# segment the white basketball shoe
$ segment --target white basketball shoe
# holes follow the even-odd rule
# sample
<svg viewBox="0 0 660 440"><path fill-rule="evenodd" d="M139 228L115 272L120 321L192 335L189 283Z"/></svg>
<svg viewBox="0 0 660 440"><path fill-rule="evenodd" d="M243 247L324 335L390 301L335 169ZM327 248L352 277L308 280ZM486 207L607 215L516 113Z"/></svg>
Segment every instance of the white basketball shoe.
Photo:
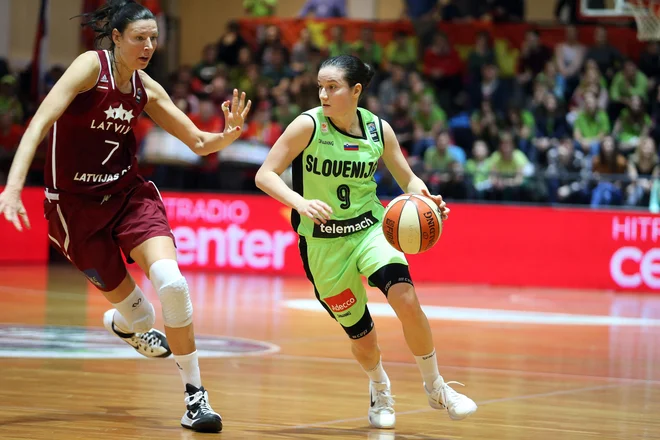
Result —
<svg viewBox="0 0 660 440"><path fill-rule="evenodd" d="M153 358L165 358L172 354L167 341L165 334L153 328L147 332L139 333L125 333L115 327L114 320L115 309L111 309L106 311L103 317L104 326L111 334L116 336L134 348L137 352L146 357Z"/></svg>
<svg viewBox="0 0 660 440"><path fill-rule="evenodd" d="M435 409L446 409L449 415L452 420L461 420L471 415L477 410L477 406L475 402L466 396L455 391L448 385L453 383L465 386L461 383L452 381L446 383L440 375L434 382L432 386L432 391L428 391L425 384L424 388L427 394L430 406Z"/></svg>
<svg viewBox="0 0 660 440"><path fill-rule="evenodd" d="M368 417L370 425L375 428L388 429L394 428L396 420L394 408L394 400L391 394L389 378L386 383L378 383L370 381L370 407Z"/></svg>

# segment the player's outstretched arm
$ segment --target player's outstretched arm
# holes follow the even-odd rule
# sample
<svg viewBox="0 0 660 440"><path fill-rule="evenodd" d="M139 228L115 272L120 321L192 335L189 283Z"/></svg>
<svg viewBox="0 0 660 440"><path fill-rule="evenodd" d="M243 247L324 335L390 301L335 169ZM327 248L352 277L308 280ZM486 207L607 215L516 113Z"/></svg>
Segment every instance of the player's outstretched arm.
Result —
<svg viewBox="0 0 660 440"><path fill-rule="evenodd" d="M154 121L167 132L181 140L195 153L202 156L217 152L225 148L240 137L242 127L251 107L251 101L245 102L245 93L240 93L240 100L238 90L234 89L232 102L223 103L222 107L225 117L225 127L223 133L210 133L199 130L186 114L175 105L163 87L142 71L139 71L140 77L146 89L148 100L145 110Z"/></svg>
<svg viewBox="0 0 660 440"><path fill-rule="evenodd" d="M27 173L34 157L37 148L55 122L63 113L79 92L93 88L98 78L100 67L97 54L90 51L78 56L54 86L39 107L22 138L12 163L8 177L6 188L0 196L0 211L8 221L12 222L18 230L22 230L21 220L29 229L29 222L27 215L20 199L20 194L24 185Z"/></svg>
<svg viewBox="0 0 660 440"><path fill-rule="evenodd" d="M315 125L313 120L308 115L300 115L288 126L283 134L276 142L270 151L266 159L258 171L255 180L257 187L280 202L298 211L300 215L309 217L317 223L329 220L333 210L324 202L317 200L307 200L287 186L280 176L289 166L297 156L301 154L308 145L314 134Z"/></svg>
<svg viewBox="0 0 660 440"><path fill-rule="evenodd" d="M383 124L384 150L382 157L386 166L398 184L405 193L416 194L421 194L434 200L440 209L444 221L450 212L445 203L440 195L431 195L425 183L419 177L414 174L402 152L394 131L388 122L382 120Z"/></svg>

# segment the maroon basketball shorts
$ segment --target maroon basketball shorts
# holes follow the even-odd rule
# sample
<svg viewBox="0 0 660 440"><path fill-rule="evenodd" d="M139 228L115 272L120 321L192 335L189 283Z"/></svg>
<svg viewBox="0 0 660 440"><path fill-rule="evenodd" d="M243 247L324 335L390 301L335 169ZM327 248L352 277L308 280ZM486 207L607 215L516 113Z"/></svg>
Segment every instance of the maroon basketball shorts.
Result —
<svg viewBox="0 0 660 440"><path fill-rule="evenodd" d="M128 262L133 262L130 258L130 252L136 247L150 238L161 236L174 238L167 219L166 211L158 190L153 183L139 180L136 185L111 196L91 196L66 193L55 193L46 189L45 216L48 222L49 237L55 247L81 271L85 274L92 283L102 291L111 291L118 287L127 275L127 271L122 252Z"/></svg>

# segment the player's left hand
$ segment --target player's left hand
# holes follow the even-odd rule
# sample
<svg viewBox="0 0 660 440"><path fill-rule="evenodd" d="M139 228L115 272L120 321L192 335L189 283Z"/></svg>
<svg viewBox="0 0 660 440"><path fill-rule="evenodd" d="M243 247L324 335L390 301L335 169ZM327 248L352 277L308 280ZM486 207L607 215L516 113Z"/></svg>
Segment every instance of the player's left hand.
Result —
<svg viewBox="0 0 660 440"><path fill-rule="evenodd" d="M246 93L242 92L239 100L239 93L237 89L234 89L231 102L227 101L222 104L222 109L224 114L225 122L224 134L234 139L239 137L245 121L251 107L251 100L248 100L245 104Z"/></svg>
<svg viewBox="0 0 660 440"><path fill-rule="evenodd" d="M441 215L443 221L447 220L450 210L445 203L440 195L431 195L427 189L422 189L422 195L423 195L433 200L437 205L440 211Z"/></svg>

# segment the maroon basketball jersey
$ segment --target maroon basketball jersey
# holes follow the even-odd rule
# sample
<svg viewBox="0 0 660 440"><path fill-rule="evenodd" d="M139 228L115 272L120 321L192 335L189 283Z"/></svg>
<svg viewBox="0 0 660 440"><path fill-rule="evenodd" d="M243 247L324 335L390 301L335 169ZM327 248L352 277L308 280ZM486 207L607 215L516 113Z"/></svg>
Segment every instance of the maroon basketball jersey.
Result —
<svg viewBox="0 0 660 440"><path fill-rule="evenodd" d="M46 186L56 191L80 194L103 195L116 193L135 183L137 175L136 141L133 130L137 123L137 118L143 110L147 102L147 95L138 73L134 72L131 82L132 88L131 93L123 93L118 90L110 65L110 55L108 51L99 50L100 73L95 86L89 90L79 94L53 126L50 132L45 177Z"/></svg>

